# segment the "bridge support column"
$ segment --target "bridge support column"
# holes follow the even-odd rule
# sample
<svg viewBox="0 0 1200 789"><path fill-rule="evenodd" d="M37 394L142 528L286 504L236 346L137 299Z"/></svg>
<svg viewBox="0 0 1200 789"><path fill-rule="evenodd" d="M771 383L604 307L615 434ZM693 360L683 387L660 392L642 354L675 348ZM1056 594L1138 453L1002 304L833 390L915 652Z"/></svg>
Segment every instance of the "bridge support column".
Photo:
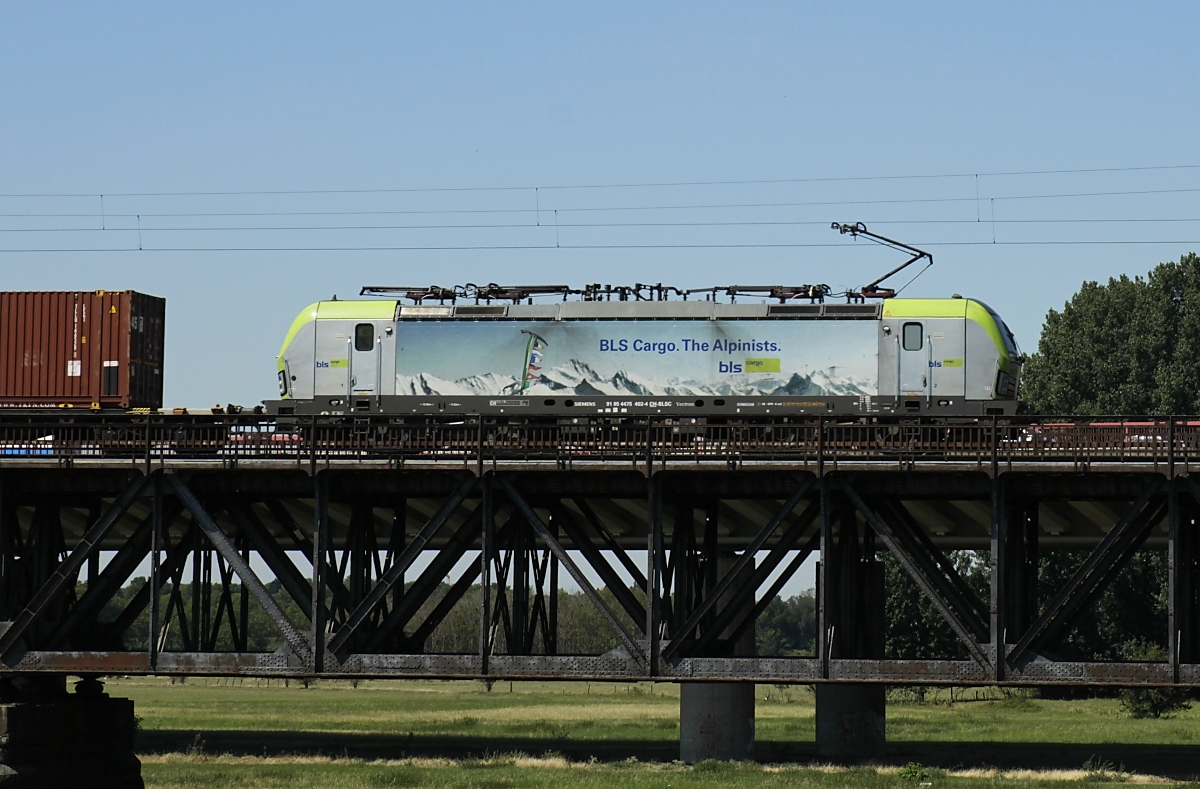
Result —
<svg viewBox="0 0 1200 789"><path fill-rule="evenodd" d="M828 676L835 674L829 665L840 658L880 659L884 651L884 611L885 591L882 565L875 559L874 532L861 523L853 508L826 489L822 502L822 560L818 568L819 598L825 670ZM881 684L857 683L823 683L816 686L816 743L819 756L837 759L864 759L882 755L886 742L885 687Z"/></svg>
<svg viewBox="0 0 1200 789"><path fill-rule="evenodd" d="M882 755L886 740L886 720L885 687L880 684L857 683L827 684L816 685L816 739L818 754L824 757L858 759Z"/></svg>
<svg viewBox="0 0 1200 789"><path fill-rule="evenodd" d="M111 698L102 691L101 683L91 678L76 683L76 693L67 694L62 678L51 680L39 677L31 681L12 679L0 683L0 741L0 787L18 789L50 787L71 787L81 789L143 789L139 761L134 754L135 720L133 702L128 699Z"/></svg>
<svg viewBox="0 0 1200 789"><path fill-rule="evenodd" d="M734 761L753 758L755 735L755 684L747 682L715 682L711 683L680 683L680 760L690 764L706 760ZM754 656L755 650L755 628L751 626L733 643L722 641L727 655L738 657ZM754 565L751 561L716 606L718 610L753 573ZM708 577L714 581L728 573L738 557L734 555L721 555L717 562L717 573L709 573Z"/></svg>

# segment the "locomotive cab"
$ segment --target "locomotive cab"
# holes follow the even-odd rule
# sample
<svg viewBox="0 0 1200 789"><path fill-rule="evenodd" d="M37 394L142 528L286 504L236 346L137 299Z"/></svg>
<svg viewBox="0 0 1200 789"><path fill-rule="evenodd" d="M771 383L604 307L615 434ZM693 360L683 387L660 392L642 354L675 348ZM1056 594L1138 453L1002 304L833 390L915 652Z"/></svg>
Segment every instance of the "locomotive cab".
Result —
<svg viewBox="0 0 1200 789"><path fill-rule="evenodd" d="M981 301L957 297L949 299L888 299L884 301L879 328L879 395L895 397L900 413L950 408L963 401L995 401L994 405L984 407L984 414L1003 414L1011 411L1002 401L1015 402L1022 360L1011 332L996 313Z"/></svg>

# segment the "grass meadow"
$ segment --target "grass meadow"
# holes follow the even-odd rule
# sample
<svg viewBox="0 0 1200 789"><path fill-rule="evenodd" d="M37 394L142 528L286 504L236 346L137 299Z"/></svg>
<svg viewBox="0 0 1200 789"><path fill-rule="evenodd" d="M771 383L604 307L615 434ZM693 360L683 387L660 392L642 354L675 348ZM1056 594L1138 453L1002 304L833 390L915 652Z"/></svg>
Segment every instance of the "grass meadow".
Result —
<svg viewBox="0 0 1200 789"><path fill-rule="evenodd" d="M140 755L147 787L400 787L617 787L637 789L641 787L910 786L981 787L1086 785L1119 782L1177 783L1200 775L1200 709L1165 719L1135 720L1123 714L1116 700L1050 701L982 689L933 694L920 704L897 697L888 707L889 756L884 765L852 768L819 764L815 756L814 697L807 688L757 687L756 734L761 764L677 764L678 687L670 684L496 683L490 691L476 682L318 682L307 687L292 681L192 679L176 685L165 679L110 680L108 693L133 698L140 721ZM1018 766L1032 760L1041 770Z"/></svg>

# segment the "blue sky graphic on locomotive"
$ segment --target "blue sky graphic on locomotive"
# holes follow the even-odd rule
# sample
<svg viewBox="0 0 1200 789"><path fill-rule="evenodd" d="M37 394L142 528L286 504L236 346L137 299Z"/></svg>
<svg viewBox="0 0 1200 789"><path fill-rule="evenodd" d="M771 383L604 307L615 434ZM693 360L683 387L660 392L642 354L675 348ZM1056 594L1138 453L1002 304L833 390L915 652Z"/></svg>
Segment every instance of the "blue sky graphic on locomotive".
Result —
<svg viewBox="0 0 1200 789"><path fill-rule="evenodd" d="M400 323L397 347L397 394L428 395L497 395L518 393L543 394L684 396L697 395L874 395L877 391L877 324L872 321L721 321L590 321L474 323L456 321Z"/></svg>

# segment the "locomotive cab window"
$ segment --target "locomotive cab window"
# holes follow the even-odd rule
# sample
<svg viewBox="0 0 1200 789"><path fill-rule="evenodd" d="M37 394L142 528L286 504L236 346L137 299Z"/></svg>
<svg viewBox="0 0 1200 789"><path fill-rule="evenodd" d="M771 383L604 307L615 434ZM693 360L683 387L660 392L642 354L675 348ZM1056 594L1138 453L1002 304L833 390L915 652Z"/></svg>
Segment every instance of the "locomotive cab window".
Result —
<svg viewBox="0 0 1200 789"><path fill-rule="evenodd" d="M369 323L356 324L354 339L354 347L356 351L371 351L374 347L375 340L374 329L374 325Z"/></svg>
<svg viewBox="0 0 1200 789"><path fill-rule="evenodd" d="M903 324L902 331L902 346L905 351L919 351L923 346L923 339L922 324L913 322Z"/></svg>

